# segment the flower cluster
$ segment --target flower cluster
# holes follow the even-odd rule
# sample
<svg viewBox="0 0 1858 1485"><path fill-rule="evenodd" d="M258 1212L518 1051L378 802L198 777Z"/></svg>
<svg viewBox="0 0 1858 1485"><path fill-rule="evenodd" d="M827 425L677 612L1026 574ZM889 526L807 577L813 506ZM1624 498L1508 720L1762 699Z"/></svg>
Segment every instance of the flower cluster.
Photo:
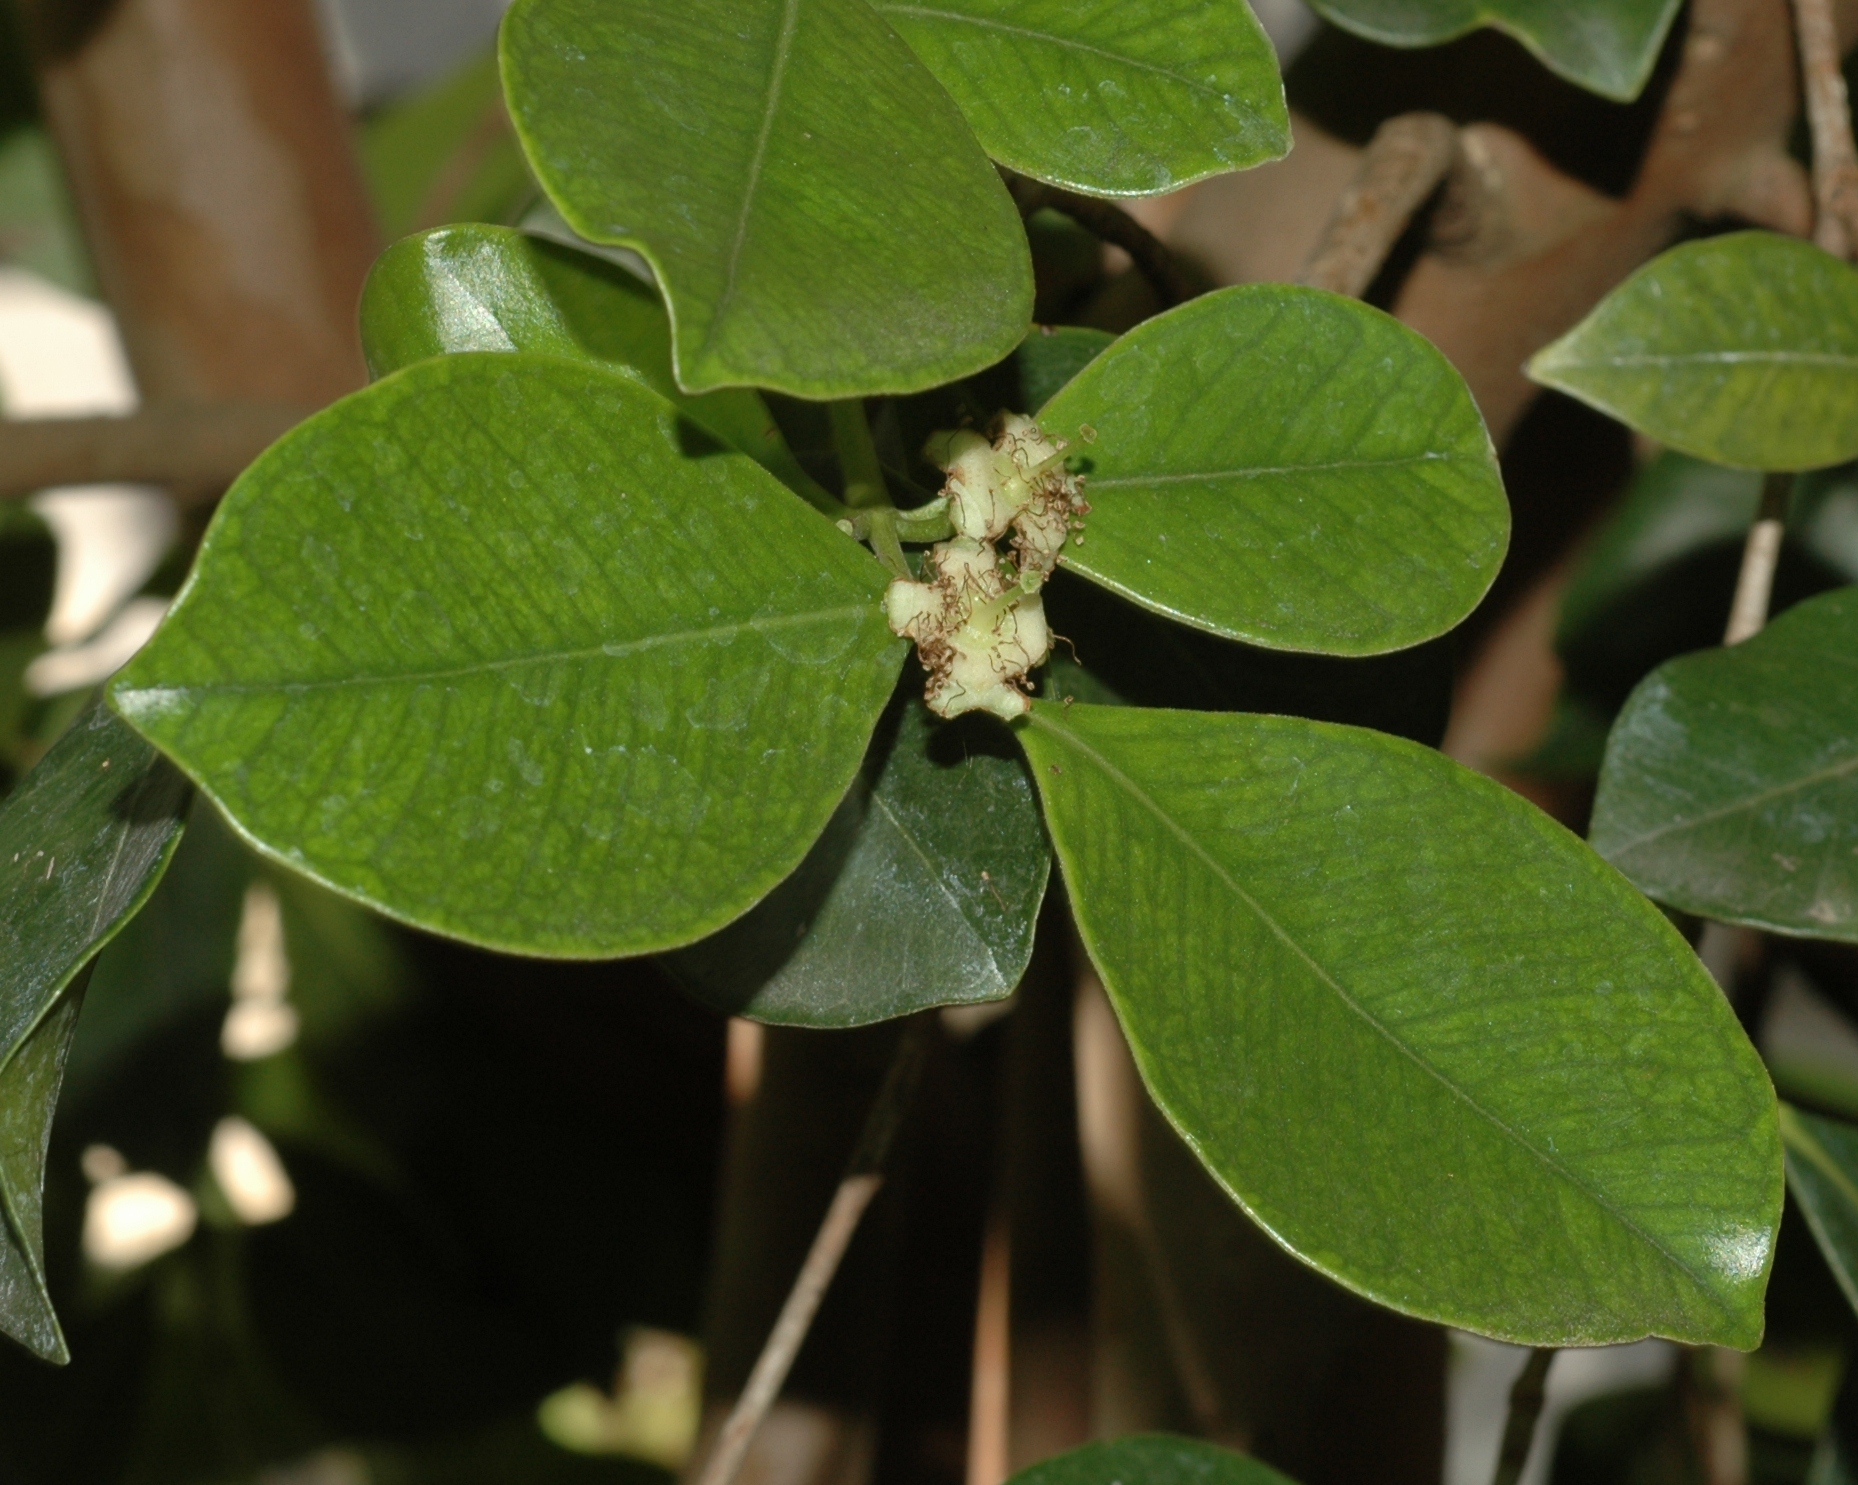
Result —
<svg viewBox="0 0 1858 1485"><path fill-rule="evenodd" d="M1056 567L1061 549L1090 509L1082 497L1082 479L1064 469L1067 443L1049 437L1027 417L1009 414L1002 417L992 440L968 430L935 435L925 453L948 475L943 494L956 537L933 546L924 558L924 581L894 580L884 598L891 630L915 641L930 678L925 698L930 709L945 718L980 709L1010 721L1028 710L1028 674L1049 654L1051 639L1039 591ZM1010 555L1001 553L996 543L1010 536Z"/></svg>

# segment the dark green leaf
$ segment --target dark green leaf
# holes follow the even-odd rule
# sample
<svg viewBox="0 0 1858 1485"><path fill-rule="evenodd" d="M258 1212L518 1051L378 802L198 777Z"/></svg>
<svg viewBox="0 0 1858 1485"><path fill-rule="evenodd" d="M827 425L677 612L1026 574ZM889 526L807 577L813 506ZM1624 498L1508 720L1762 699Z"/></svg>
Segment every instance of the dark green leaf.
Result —
<svg viewBox="0 0 1858 1485"><path fill-rule="evenodd" d="M1082 4L1064 0L875 0L874 8L892 23L954 98L990 155L1014 171L1080 191L1113 196L1166 192L1215 173L1246 168L1283 155L1289 147L1288 118L1274 50L1244 0L1146 0Z"/></svg>
<svg viewBox="0 0 1858 1485"><path fill-rule="evenodd" d="M1084 539L1066 547L1066 566L1160 613L1225 636L1272 648L1349 655L1381 653L1419 643L1456 625L1490 587L1508 542L1508 509L1490 440L1462 379L1435 347L1385 314L1339 295L1280 285L1256 285L1207 294L1127 333L1082 370L1039 415L1045 430L1073 441L1092 509ZM1097 430L1094 446L1076 442L1085 425Z"/></svg>
<svg viewBox="0 0 1858 1485"><path fill-rule="evenodd" d="M1858 1126L1811 1114L1783 1103L1780 1109L1780 1127L1785 1147L1787 1182L1827 1263L1854 1309L1858 1311Z"/></svg>
<svg viewBox="0 0 1858 1485"><path fill-rule="evenodd" d="M1287 1478L1252 1458L1198 1440L1163 1434L1149 1434L1090 1444L1042 1462L1014 1475L1008 1485L1288 1485Z"/></svg>
<svg viewBox="0 0 1858 1485"><path fill-rule="evenodd" d="M952 102L903 41L863 0L691 0L671 7L649 0L518 0L503 25L502 56L508 103L535 172L575 232L591 240L632 246L649 260L671 304L678 383L693 392L749 383L816 398L918 390L976 371L1006 356L1026 331L1033 296L1029 252L1009 195Z"/></svg>
<svg viewBox="0 0 1858 1485"><path fill-rule="evenodd" d="M1109 332L1086 327L1041 325L1034 328L1016 352L1016 360L1021 381L1023 408L1041 409L1087 365L1116 340Z"/></svg>
<svg viewBox="0 0 1858 1485"><path fill-rule="evenodd" d="M852 780L902 657L876 603L886 577L877 563L748 459L697 439L670 404L622 374L545 356L455 355L421 362L335 405L276 444L228 493L169 621L114 685L115 705L197 778L253 844L344 893L422 927L514 951L597 958L666 949L710 933L752 905L803 858Z"/></svg>
<svg viewBox="0 0 1858 1485"><path fill-rule="evenodd" d="M1676 0L1312 0L1320 14L1361 36L1393 46L1433 46L1488 23L1519 40L1554 72L1602 96L1627 102L1642 91L1679 7Z"/></svg>
<svg viewBox="0 0 1858 1485"><path fill-rule="evenodd" d="M686 416L760 462L793 488L808 484L764 402L750 389L729 389L691 398L678 389L671 367L671 333L664 309L652 288L620 268L559 244L506 228L468 224L421 234L390 247L371 271L361 305L361 334L371 368L377 377L434 355L474 351L535 351L594 361L626 371L677 406Z"/></svg>
<svg viewBox="0 0 1858 1485"><path fill-rule="evenodd" d="M669 964L699 998L728 1012L776 1023L842 1027L862 1025L935 1006L999 999L1013 992L1030 957L1034 927L1049 872L1050 854L1024 763L1000 733L978 718L938 725L914 698L874 743L863 774L802 866L755 909L720 933L670 957Z"/></svg>
<svg viewBox="0 0 1858 1485"><path fill-rule="evenodd" d="M1744 644L1672 660L1648 677L1630 697L1610 736L1591 827L1592 844L1649 895L1684 911L1786 933L1858 941L1858 587L1846 587L1799 605Z"/></svg>
<svg viewBox="0 0 1858 1485"><path fill-rule="evenodd" d="M46 1359L62 1362L69 1356L45 1286L41 1232L41 1195L49 1130L81 996L80 973L153 891L178 841L190 790L179 773L110 713L95 705L59 741L0 809L0 965L5 967L0 986L0 1329Z"/></svg>
<svg viewBox="0 0 1858 1485"><path fill-rule="evenodd" d="M1373 732L1294 719L1038 704L1024 735L1077 918L1155 1102L1234 1198L1293 1254L1373 1300L1425 1318L1529 1344L1601 1344L1654 1335L1751 1347L1762 1334L1762 1300L1782 1198L1774 1097L1761 1064L1715 985L1665 918L1581 843L1516 795L1429 750Z"/></svg>
<svg viewBox="0 0 1858 1485"><path fill-rule="evenodd" d="M1858 455L1858 272L1807 242L1753 230L1720 236L1671 249L1633 274L1566 335L1536 355L1528 368L1534 380L1568 393L1673 447L1720 464L1760 470L1801 470L1836 464Z"/></svg>

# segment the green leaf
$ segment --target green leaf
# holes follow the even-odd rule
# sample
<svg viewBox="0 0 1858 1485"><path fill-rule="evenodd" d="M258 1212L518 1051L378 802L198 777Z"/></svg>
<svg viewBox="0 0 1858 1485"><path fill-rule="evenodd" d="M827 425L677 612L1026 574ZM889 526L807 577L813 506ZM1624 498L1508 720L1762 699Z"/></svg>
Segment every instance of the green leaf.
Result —
<svg viewBox="0 0 1858 1485"><path fill-rule="evenodd" d="M1675 448L1724 465L1760 470L1802 470L1837 464L1858 455L1858 272L1807 242L1751 230L1688 243L1664 253L1629 277L1572 330L1536 355L1528 367L1534 380L1572 395Z"/></svg>
<svg viewBox="0 0 1858 1485"><path fill-rule="evenodd" d="M468 224L421 234L390 246L371 271L361 304L361 335L372 372L378 377L430 356L473 351L535 351L588 360L625 370L703 427L748 454L796 489L812 484L793 457L763 399L750 389L728 389L692 398L679 390L672 371L670 326L656 292L623 269L557 243L506 228Z"/></svg>
<svg viewBox="0 0 1858 1485"><path fill-rule="evenodd" d="M1780 1129L1784 1143L1787 1182L1828 1265L1853 1308L1858 1311L1858 1126L1818 1116L1783 1103L1780 1107Z"/></svg>
<svg viewBox="0 0 1858 1485"><path fill-rule="evenodd" d="M1036 325L1014 355L1021 380L1022 406L1036 409L1044 406L1085 367L1113 343L1116 337L1105 331L1087 327Z"/></svg>
<svg viewBox="0 0 1858 1485"><path fill-rule="evenodd" d="M1564 829L1514 794L1429 750L1373 732L1297 719L1038 704L1023 734L1078 922L1155 1102L1231 1196L1291 1253L1370 1299L1424 1318L1527 1344L1603 1344L1655 1335L1749 1347L1757 1342L1782 1193L1774 1095L1760 1062L1714 983L1660 913Z"/></svg>
<svg viewBox="0 0 1858 1485"><path fill-rule="evenodd" d="M1645 679L1629 698L1609 738L1590 830L1592 845L1650 896L1688 912L1783 933L1858 942L1858 587L1846 587L1796 606L1747 642L1672 660Z"/></svg>
<svg viewBox="0 0 1858 1485"><path fill-rule="evenodd" d="M1008 1485L1290 1485L1286 1477L1254 1459L1202 1441L1166 1434L1148 1434L1089 1444L1022 1470L1013 1476Z"/></svg>
<svg viewBox="0 0 1858 1485"><path fill-rule="evenodd" d="M114 705L203 785L242 832L268 854L396 918L488 946L571 958L665 950L710 933L749 907L799 863L852 780L902 659L877 605L886 574L869 556L745 457L713 447L664 401L622 374L546 356L454 355L418 363L329 408L273 446L228 493L169 620L114 684Z"/></svg>
<svg viewBox="0 0 1858 1485"><path fill-rule="evenodd" d="M1025 334L1033 295L1029 253L1012 200L950 99L904 42L863 0L694 0L670 7L651 0L517 0L502 27L503 74L511 111L535 173L573 229L588 240L632 246L649 261L670 302L678 383L693 392L746 383L819 398L920 390L981 369L1006 356Z"/></svg>
<svg viewBox="0 0 1858 1485"><path fill-rule="evenodd" d="M978 718L937 725L914 697L874 742L863 773L800 868L751 912L716 935L669 957L668 964L698 998L720 1009L767 1022L830 1027L858 1026L932 1007L1001 999L1015 989L1031 955L1034 927L1049 873L1050 854L1025 764L999 731Z"/></svg>
<svg viewBox="0 0 1858 1485"><path fill-rule="evenodd" d="M1677 0L1312 0L1321 15L1358 35L1393 46L1420 47L1436 45L1489 23L1519 41L1554 72L1591 91L1622 102L1637 98L1649 77L1679 5Z"/></svg>
<svg viewBox="0 0 1858 1485"><path fill-rule="evenodd" d="M990 156L1017 172L1075 190L1105 195L1137 195L1169 191L1216 173L1243 169L1283 155L1289 148L1288 117L1274 49L1244 0L1145 0L1138 4L1052 0L875 0L874 9L892 23L952 96Z"/></svg>
<svg viewBox="0 0 1858 1485"><path fill-rule="evenodd" d="M113 715L96 705L87 710L0 808L0 1016L0 1329L45 1359L63 1363L70 1358L45 1285L40 1206L47 1141L88 964L153 892L180 836L190 790L181 775Z"/></svg>
<svg viewBox="0 0 1858 1485"><path fill-rule="evenodd" d="M1474 607L1493 581L1508 541L1508 509L1489 436L1460 376L1430 343L1379 311L1326 291L1258 284L1208 294L1136 327L1090 363L1040 413L1046 431L1073 440L1092 509L1084 539L1068 545L1063 562L1077 572L1168 617L1268 648L1348 655L1374 654L1411 646L1451 628ZM1086 425L1098 435L1088 448L1075 442Z"/></svg>

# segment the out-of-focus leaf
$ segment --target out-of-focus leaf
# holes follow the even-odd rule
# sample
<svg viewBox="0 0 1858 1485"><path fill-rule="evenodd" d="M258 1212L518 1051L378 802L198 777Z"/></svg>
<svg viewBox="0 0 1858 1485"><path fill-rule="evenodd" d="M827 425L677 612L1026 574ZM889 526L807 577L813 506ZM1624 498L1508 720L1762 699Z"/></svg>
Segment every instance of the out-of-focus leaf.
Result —
<svg viewBox="0 0 1858 1485"><path fill-rule="evenodd" d="M1073 465L1088 471L1089 525L1063 553L1068 568L1170 618L1269 648L1344 655L1371 655L1414 645L1452 628L1488 590L1508 542L1509 512L1490 439L1461 377L1429 342L1379 311L1339 295L1283 285L1253 285L1212 292L1142 324L1102 352L1041 410L1045 431L1073 441Z"/></svg>
<svg viewBox="0 0 1858 1485"><path fill-rule="evenodd" d="M1293 719L1038 703L1023 734L1079 925L1155 1102L1230 1194L1289 1251L1361 1294L1411 1314L1529 1344L1603 1344L1656 1335L1750 1347L1762 1334L1762 1302L1782 1198L1773 1088L1720 992L1664 917L1572 835L1514 794L1429 750L1373 732Z"/></svg>
<svg viewBox="0 0 1858 1485"><path fill-rule="evenodd" d="M792 488L810 487L761 397L749 389L726 389L692 398L678 388L671 367L671 330L662 305L650 286L618 267L555 242L506 228L467 224L416 235L390 247L371 270L361 305L361 333L371 369L377 378L435 354L530 351L583 359L624 370L673 403L692 420L762 463Z"/></svg>
<svg viewBox="0 0 1858 1485"><path fill-rule="evenodd" d="M488 49L433 84L374 113L360 133L360 154L378 217L388 238L445 222L505 222L534 191L503 104L495 49Z"/></svg>
<svg viewBox="0 0 1858 1485"><path fill-rule="evenodd" d="M1209 175L1242 169L1282 156L1289 147L1288 118L1274 48L1244 0L936 0L876 0L874 8L896 28L950 93L991 156L1014 171L1079 191L1108 195L1141 195L1172 190Z"/></svg>
<svg viewBox="0 0 1858 1485"><path fill-rule="evenodd" d="M1528 369L1535 381L1568 393L1675 448L1721 464L1756 470L1804 470L1837 464L1858 456L1858 271L1805 241L1753 230L1687 243L1658 256L1610 293L1579 325L1535 356Z"/></svg>
<svg viewBox="0 0 1858 1485"><path fill-rule="evenodd" d="M1637 96L1645 85L1679 5L1677 0L1315 0L1315 8L1325 17L1362 36L1388 45L1418 47L1437 45L1487 23L1518 39L1554 72L1604 97L1627 102Z"/></svg>
<svg viewBox="0 0 1858 1485"><path fill-rule="evenodd" d="M1033 931L1049 872L1050 853L1022 758L978 719L937 726L914 698L874 742L865 770L800 868L753 910L718 934L669 957L668 964L700 1000L734 1014L774 1023L840 1027L862 1025L935 1006L999 999L1013 992L1031 955Z"/></svg>
<svg viewBox="0 0 1858 1485"><path fill-rule="evenodd" d="M180 774L109 712L93 706L0 807L0 1284L0 1329L50 1361L68 1360L65 1343L45 1287L40 1208L48 1134L82 991L76 985L87 964L152 893L180 835L189 791Z"/></svg>
<svg viewBox="0 0 1858 1485"><path fill-rule="evenodd" d="M577 234L634 248L649 261L671 307L677 380L689 392L752 384L817 398L918 390L979 370L1006 356L1025 334L1032 304L1030 257L1017 213L996 172L946 93L904 42L863 0L690 0L669 7L652 0L517 0L502 27L503 76L511 110L535 173Z"/></svg>
<svg viewBox="0 0 1858 1485"><path fill-rule="evenodd" d="M1148 1434L1089 1444L1022 1470L1013 1476L1008 1485L1289 1485L1288 1478L1252 1458L1199 1440L1164 1434Z"/></svg>
<svg viewBox="0 0 1858 1485"><path fill-rule="evenodd" d="M1785 1148L1788 1184L1827 1263L1854 1309L1858 1311L1858 1126L1818 1116L1783 1103L1780 1113L1780 1126Z"/></svg>
<svg viewBox="0 0 1858 1485"><path fill-rule="evenodd" d="M1744 644L1679 658L1659 668L1635 690L1612 729L1589 833L1594 846L1650 896L1686 912L1790 934L1858 941L1858 587L1847 587L1798 605Z"/></svg>
<svg viewBox="0 0 1858 1485"><path fill-rule="evenodd" d="M96 287L68 187L53 143L42 128L30 127L10 131L0 143L0 260L28 270L74 293L94 296Z"/></svg>
<svg viewBox="0 0 1858 1485"><path fill-rule="evenodd" d="M748 908L800 863L856 773L903 656L881 613L884 569L752 461L698 439L671 405L620 372L522 352L425 360L345 399L287 435L242 476L220 507L193 574L161 630L114 683L116 707L198 779L247 838L274 858L394 917L480 944L565 957L604 957L669 949L709 934Z"/></svg>

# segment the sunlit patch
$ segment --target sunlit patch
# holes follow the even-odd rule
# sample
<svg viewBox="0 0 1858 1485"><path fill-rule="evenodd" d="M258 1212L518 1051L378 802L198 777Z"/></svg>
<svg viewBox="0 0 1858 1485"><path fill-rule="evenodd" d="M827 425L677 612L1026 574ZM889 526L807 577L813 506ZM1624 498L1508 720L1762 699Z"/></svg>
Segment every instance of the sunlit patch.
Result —
<svg viewBox="0 0 1858 1485"><path fill-rule="evenodd" d="M221 1119L212 1132L208 1153L209 1169L234 1214L247 1225L262 1225L280 1220L293 1211L297 1194L277 1152L263 1134L246 1120L234 1116Z"/></svg>
<svg viewBox="0 0 1858 1485"><path fill-rule="evenodd" d="M196 1204L188 1193L169 1179L155 1172L130 1172L122 1155L107 1145L90 1146L81 1160L85 1175L94 1182L86 1207L81 1246L87 1259L98 1267L119 1272L135 1269L188 1242L198 1221Z"/></svg>

